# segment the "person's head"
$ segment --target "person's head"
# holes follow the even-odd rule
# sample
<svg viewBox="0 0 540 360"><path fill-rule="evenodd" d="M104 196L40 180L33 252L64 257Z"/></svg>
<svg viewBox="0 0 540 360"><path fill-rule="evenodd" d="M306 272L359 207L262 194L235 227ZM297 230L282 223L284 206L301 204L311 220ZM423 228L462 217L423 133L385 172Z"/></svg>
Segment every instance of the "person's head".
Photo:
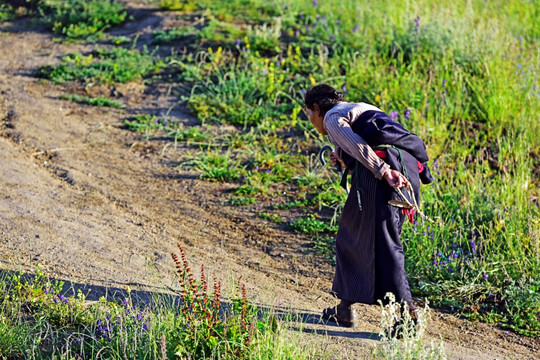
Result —
<svg viewBox="0 0 540 360"><path fill-rule="evenodd" d="M320 133L324 135L327 134L323 126L323 120L326 113L339 102L344 101L343 94L327 84L321 84L315 86L306 92L304 100L305 111L311 122Z"/></svg>

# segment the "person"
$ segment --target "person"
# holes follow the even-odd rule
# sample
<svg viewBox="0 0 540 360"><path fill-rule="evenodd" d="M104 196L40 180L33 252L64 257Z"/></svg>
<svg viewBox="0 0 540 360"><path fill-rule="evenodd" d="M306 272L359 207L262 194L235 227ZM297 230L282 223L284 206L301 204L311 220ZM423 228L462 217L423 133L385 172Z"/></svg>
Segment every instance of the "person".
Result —
<svg viewBox="0 0 540 360"><path fill-rule="evenodd" d="M432 180L428 170L425 146L421 140L390 119L384 112L369 103L347 103L340 92L326 84L319 84L305 93L304 110L310 121L319 133L327 135L335 150L330 156L330 161L352 171L351 188L342 212L336 237L336 263L332 292L341 301L338 305L324 309L322 319L335 321L340 325L351 327L357 326L358 318L353 303L373 304L384 299L387 292L393 293L397 301L408 304L412 319L416 320L417 316L405 270L405 260L400 238L402 226L407 215L411 217L410 211L389 205L389 200L401 198L395 189L410 187L414 188L414 198L418 200L420 177L425 184Z"/></svg>

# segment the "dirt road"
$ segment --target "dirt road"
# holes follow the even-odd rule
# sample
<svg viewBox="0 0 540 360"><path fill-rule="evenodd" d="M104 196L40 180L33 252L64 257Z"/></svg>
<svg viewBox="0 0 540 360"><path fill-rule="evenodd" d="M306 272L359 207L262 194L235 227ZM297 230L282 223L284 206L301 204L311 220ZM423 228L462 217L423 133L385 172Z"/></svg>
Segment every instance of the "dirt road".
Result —
<svg viewBox="0 0 540 360"><path fill-rule="evenodd" d="M306 340L328 345L336 358L364 358L378 341L371 333L378 332L379 310L376 306L360 306L361 326L353 330L317 323L319 310L335 301L326 293L331 284L332 267L310 252L306 238L273 226L257 217L257 210L224 206L222 197L223 185L199 180L195 174L169 166L186 150L181 147L173 149L159 140L144 140L123 128L123 120L131 114L146 112L160 114L178 102L163 88L128 85L121 89L125 95L121 100L128 106L122 110L92 107L58 99L69 89L42 81L35 76L41 65L58 63L60 57L75 51L90 51L94 46L53 43L51 33L24 21L13 24L3 24L0 28L0 269L32 272L38 263L51 277L91 287L94 295L106 289L123 289L127 285L137 290L165 292L173 285L173 266L169 255L178 241L183 244L195 270L203 264L229 285L241 275L254 302L283 310L313 315L305 326ZM540 348L539 341L515 335L485 324L467 322L441 312L436 312L429 328L430 337L444 339L450 359L535 359ZM160 26L166 27L171 16L165 13L149 12L139 23L152 26L125 27L118 30L143 37ZM184 109L175 107L171 115L188 126L195 121Z"/></svg>

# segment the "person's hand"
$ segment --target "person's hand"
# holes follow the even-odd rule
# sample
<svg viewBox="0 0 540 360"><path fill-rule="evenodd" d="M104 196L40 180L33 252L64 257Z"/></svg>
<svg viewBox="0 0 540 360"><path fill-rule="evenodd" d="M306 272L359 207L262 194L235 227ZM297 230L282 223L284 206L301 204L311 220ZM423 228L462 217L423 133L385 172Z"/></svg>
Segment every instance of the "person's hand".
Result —
<svg viewBox="0 0 540 360"><path fill-rule="evenodd" d="M396 188L404 187L409 185L409 182L405 176L396 170L390 169L384 173L383 177L391 187Z"/></svg>
<svg viewBox="0 0 540 360"><path fill-rule="evenodd" d="M343 160L337 156L335 152L333 151L329 153L329 159L331 163L336 168L338 163L343 169L347 167L346 166Z"/></svg>

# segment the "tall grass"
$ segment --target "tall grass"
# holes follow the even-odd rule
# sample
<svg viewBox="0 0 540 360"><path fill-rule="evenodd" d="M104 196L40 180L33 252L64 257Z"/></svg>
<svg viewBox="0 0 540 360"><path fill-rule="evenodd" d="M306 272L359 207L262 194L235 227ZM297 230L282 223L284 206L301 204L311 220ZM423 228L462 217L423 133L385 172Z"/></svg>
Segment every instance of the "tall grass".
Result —
<svg viewBox="0 0 540 360"><path fill-rule="evenodd" d="M508 317L494 317L506 326L530 335L538 335L540 328L539 256L538 213L538 153L539 109L538 70L540 63L538 37L539 10L535 2L496 2L408 1L367 3L355 1L285 1L272 4L273 19L264 21L264 11L254 13L252 8L270 7L261 1L233 1L223 5L203 1L198 4L214 24L226 12L251 24L246 35L236 41L206 38L216 44L207 50L203 41L198 56L178 58L184 72L180 77L193 83L193 92L184 100L202 122L235 124L243 131L255 131L261 140L245 144L244 151L255 154L269 147L263 141L274 134L280 136L292 132L295 140L275 153L293 157L297 151L313 151L322 142L299 113L303 91L316 83L327 82L344 91L349 101L365 101L377 105L426 141L437 181L423 190L424 209L436 222L406 226L403 235L409 273L415 294L430 297L437 303L464 310L470 316L483 316L502 308ZM331 177L325 176L323 182L313 181L312 188L302 191L299 182L288 198L315 196L331 185ZM253 36L258 33L274 34L278 26L281 35L271 48L258 46ZM522 303L522 289L528 289L531 299L518 312L512 304ZM300 179L302 169L297 167L295 179ZM235 23L240 32L248 26ZM299 219L291 228L298 229ZM482 307L472 306L478 300Z"/></svg>

